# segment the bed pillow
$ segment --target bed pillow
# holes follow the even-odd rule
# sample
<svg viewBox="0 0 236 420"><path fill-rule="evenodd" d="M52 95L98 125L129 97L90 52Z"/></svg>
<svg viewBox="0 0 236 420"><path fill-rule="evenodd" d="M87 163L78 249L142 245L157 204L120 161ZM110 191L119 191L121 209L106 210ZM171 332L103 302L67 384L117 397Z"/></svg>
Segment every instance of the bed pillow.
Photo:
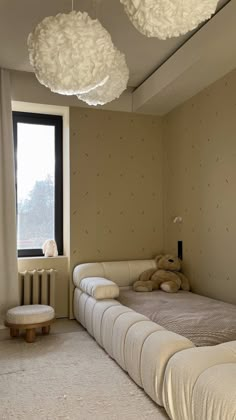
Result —
<svg viewBox="0 0 236 420"><path fill-rule="evenodd" d="M80 289L97 300L108 299L113 299L118 297L119 295L119 288L116 283L101 277L89 277L82 279L80 283Z"/></svg>

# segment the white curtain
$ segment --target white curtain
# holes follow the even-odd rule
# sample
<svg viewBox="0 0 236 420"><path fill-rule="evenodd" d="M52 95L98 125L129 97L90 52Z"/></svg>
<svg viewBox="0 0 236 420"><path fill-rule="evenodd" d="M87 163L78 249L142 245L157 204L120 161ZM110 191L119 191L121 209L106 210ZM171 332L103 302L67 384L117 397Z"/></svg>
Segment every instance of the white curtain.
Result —
<svg viewBox="0 0 236 420"><path fill-rule="evenodd" d="M14 153L11 104L10 77L8 70L0 69L0 329L4 323L4 319L7 309L17 305L19 301L19 296L17 268L16 222L16 209L15 186L14 163Z"/></svg>

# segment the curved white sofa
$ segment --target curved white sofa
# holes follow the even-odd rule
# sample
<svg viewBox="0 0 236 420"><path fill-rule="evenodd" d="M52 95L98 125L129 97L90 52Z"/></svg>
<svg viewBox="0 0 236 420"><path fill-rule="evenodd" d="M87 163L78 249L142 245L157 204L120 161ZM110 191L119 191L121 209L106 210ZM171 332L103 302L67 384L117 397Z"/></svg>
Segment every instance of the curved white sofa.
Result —
<svg viewBox="0 0 236 420"><path fill-rule="evenodd" d="M75 286L74 297L74 313L75 317L107 352L156 403L164 407L172 420L236 420L236 341L211 347L196 348L192 342L185 337L169 331L140 314L121 304L116 299L103 299L97 300L81 290L81 280L91 277L100 277L108 279L117 284L120 288L130 286L144 270L155 267L155 260L129 261L79 264L74 270L73 281Z"/></svg>

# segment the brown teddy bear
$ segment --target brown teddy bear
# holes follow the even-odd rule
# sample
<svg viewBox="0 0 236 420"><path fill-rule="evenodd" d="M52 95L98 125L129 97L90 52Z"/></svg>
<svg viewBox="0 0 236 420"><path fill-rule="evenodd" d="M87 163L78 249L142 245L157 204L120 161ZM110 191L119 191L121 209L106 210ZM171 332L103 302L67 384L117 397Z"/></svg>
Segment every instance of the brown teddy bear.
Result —
<svg viewBox="0 0 236 420"><path fill-rule="evenodd" d="M190 291L190 285L188 279L180 272L181 268L181 260L178 258L168 254L166 255L158 255L155 259L157 265L157 269L149 269L143 272L140 276L138 281L133 284L133 289L138 292L152 292L150 291L161 289L166 292L170 293L174 293L181 289L186 291Z"/></svg>

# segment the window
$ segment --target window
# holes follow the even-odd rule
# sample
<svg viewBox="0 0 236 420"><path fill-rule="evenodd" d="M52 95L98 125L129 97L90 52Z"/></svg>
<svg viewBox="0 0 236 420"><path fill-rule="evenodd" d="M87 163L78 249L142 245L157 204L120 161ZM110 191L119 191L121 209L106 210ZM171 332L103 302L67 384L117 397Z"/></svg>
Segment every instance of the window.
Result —
<svg viewBox="0 0 236 420"><path fill-rule="evenodd" d="M45 240L50 239L55 239L58 247L58 251L59 255L63 253L63 198L62 175L62 117L60 116L19 112L13 112L13 124L15 155L16 186L17 206L17 244L19 257L36 256L42 256L42 246Z"/></svg>

